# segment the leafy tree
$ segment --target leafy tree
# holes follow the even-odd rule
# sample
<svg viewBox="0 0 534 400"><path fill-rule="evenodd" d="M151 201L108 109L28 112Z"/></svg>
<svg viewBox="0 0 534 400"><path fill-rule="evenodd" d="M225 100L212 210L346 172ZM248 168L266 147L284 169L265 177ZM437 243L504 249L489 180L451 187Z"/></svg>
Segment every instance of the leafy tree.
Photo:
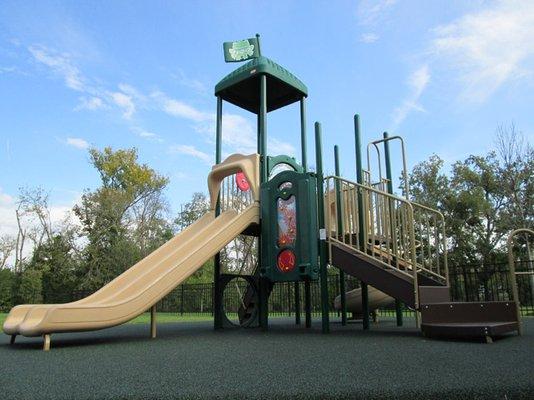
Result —
<svg viewBox="0 0 534 400"><path fill-rule="evenodd" d="M14 273L9 269L0 269L0 311L6 311L10 309L13 305L13 293L14 277Z"/></svg>
<svg viewBox="0 0 534 400"><path fill-rule="evenodd" d="M410 173L409 179L412 199L427 206L439 209L445 215L451 264L489 264L505 260L504 253L505 238L510 231L520 226L532 226L533 216L534 165L532 148L521 139L513 129L504 132L501 127L498 133L498 151L481 156L472 155L453 164L451 174L446 174L443 170L443 161L436 154L415 166Z"/></svg>
<svg viewBox="0 0 534 400"><path fill-rule="evenodd" d="M78 283L77 270L79 263L67 238L58 234L34 250L32 258L30 262L26 268L36 270L42 272L42 287L43 299L45 303L51 303L66 302L70 300L70 296L72 292L76 287Z"/></svg>
<svg viewBox="0 0 534 400"><path fill-rule="evenodd" d="M114 152L110 147L103 150L90 149L91 162L101 176L102 186L94 191L85 191L80 205L75 206L74 211L82 223L82 232L86 235L88 243L85 249L84 278L81 284L81 288L93 290L108 282L128 268L169 236L170 229L164 217L166 206L162 193L168 182L167 178L160 175L145 164L139 164L137 149L118 150Z"/></svg>
<svg viewBox="0 0 534 400"><path fill-rule="evenodd" d="M208 211L210 207L209 202L205 194L201 192L195 192L192 196L191 201L181 206L181 210L174 222L177 226L180 231L183 230L192 224L204 215Z"/></svg>
<svg viewBox="0 0 534 400"><path fill-rule="evenodd" d="M16 288L16 297L15 301L19 304L21 303L30 304L42 303L43 299L42 294L42 272L37 270L27 269L21 273L18 282L15 284Z"/></svg>
<svg viewBox="0 0 534 400"><path fill-rule="evenodd" d="M16 239L9 235L2 235L0 238L0 270L8 266L7 263L9 259L12 255L15 250L16 244Z"/></svg>
<svg viewBox="0 0 534 400"><path fill-rule="evenodd" d="M195 192L192 196L191 200L185 204L181 206L181 210L174 222L180 231L183 230L192 224L204 215L209 209L209 202L204 194L200 192ZM200 268L187 279L186 283L207 283L213 281L214 265L213 259L210 259Z"/></svg>

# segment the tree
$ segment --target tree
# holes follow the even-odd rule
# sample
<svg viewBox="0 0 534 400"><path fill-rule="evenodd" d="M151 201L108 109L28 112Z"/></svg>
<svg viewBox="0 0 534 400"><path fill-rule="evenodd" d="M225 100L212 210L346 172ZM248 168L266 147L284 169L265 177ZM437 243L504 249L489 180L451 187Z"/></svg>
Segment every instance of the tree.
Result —
<svg viewBox="0 0 534 400"><path fill-rule="evenodd" d="M497 130L497 136L496 141L497 151L502 161L500 174L503 178L503 188L506 195L507 201L505 212L508 219L511 225L511 230L515 228L534 228L534 149L526 140L522 133L517 131L514 125L512 124L507 127L501 125ZM524 241L527 254L528 259L534 259L534 248L530 246L528 238L525 236ZM521 245L521 238L518 238Z"/></svg>
<svg viewBox="0 0 534 400"><path fill-rule="evenodd" d="M174 222L180 232L182 231L202 217L209 210L210 206L205 194L200 192L195 192L192 196L191 200L181 206L181 210L175 219ZM210 259L200 268L187 279L186 283L205 283L213 281L214 265L213 259Z"/></svg>
<svg viewBox="0 0 534 400"><path fill-rule="evenodd" d="M168 182L167 178L160 175L145 164L139 164L137 149L118 150L114 151L108 147L102 151L90 149L91 162L100 174L102 185L94 191L87 191L83 194L81 204L75 206L74 211L81 221L83 234L87 237L88 243L84 250L84 278L81 284L81 288L93 290L102 286L131 266L155 246L169 236L170 228L164 217L167 207L162 193Z"/></svg>
<svg viewBox="0 0 534 400"><path fill-rule="evenodd" d="M42 289L43 299L45 303L55 303L66 302L70 300L71 294L78 284L78 280L77 273L79 262L75 257L75 253L67 237L59 234L53 236L50 240L42 244L34 250L32 258L25 270L41 271L42 277Z"/></svg>
<svg viewBox="0 0 534 400"><path fill-rule="evenodd" d="M52 234L52 226L48 202L50 195L41 188L19 188L19 196L17 204L17 209L15 210L18 229L15 244L15 271L20 273L23 268L26 240L30 239L33 247L37 247L42 244L43 240L49 240Z"/></svg>
<svg viewBox="0 0 534 400"><path fill-rule="evenodd" d="M210 206L205 194L200 192L195 192L192 196L191 201L181 206L181 210L174 222L178 228L180 232L192 224L200 218L209 210Z"/></svg>
<svg viewBox="0 0 534 400"><path fill-rule="evenodd" d="M12 255L15 250L16 244L16 239L10 235L2 235L0 238L0 270L7 267L7 263L9 259Z"/></svg>
<svg viewBox="0 0 534 400"><path fill-rule="evenodd" d="M16 286L16 296L15 300L17 304L23 303L26 304L35 304L42 303L43 298L42 295L42 272L37 270L28 269L23 272L20 275L18 284Z"/></svg>
<svg viewBox="0 0 534 400"><path fill-rule="evenodd" d="M7 269L0 269L0 311L6 311L10 309L13 305L13 292L14 278L14 274L11 270L6 268Z"/></svg>

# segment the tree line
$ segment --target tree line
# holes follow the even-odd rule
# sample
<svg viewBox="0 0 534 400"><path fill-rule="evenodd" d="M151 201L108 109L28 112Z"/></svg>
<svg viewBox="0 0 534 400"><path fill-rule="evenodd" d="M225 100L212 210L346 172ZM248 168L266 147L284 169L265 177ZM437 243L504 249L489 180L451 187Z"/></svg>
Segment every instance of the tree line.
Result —
<svg viewBox="0 0 534 400"><path fill-rule="evenodd" d="M16 235L5 235L0 238L0 309L6 310L18 303L49 303L69 301L74 291L94 292L171 238L174 234L199 218L208 208L207 196L196 192L190 202L184 205L181 212L174 218L170 217L169 207L164 192L169 180L146 165L139 163L137 149L118 149L106 148L102 150L89 149L90 162L100 175L100 186L94 190L85 190L78 204L74 206L71 213L59 222L52 223L48 192L40 188L21 188L19 194L15 214L18 230ZM190 282L212 280L213 262L208 262L202 269L191 277Z"/></svg>
<svg viewBox="0 0 534 400"><path fill-rule="evenodd" d="M48 193L41 188L24 188L20 190L15 213L18 229L17 235L5 235L0 238L0 309L5 310L18 303L59 302L69 301L72 292L80 290L91 292L97 290L171 238L175 234L195 221L208 210L209 205L204 193L194 193L190 201L182 206L180 212L172 218L164 192L169 180L145 164L139 163L137 149L89 149L90 162L100 175L100 186L94 190L85 190L78 204L73 207L71 215L54 224L51 219ZM435 154L415 165L408 175L411 200L439 210L444 214L450 267L469 264L479 267L506 261L506 236L514 229L520 227L534 228L534 150L527 140L512 126L498 129L494 150L484 155L471 155L452 164L451 170L446 170L444 161ZM209 261L190 278L188 282L212 282L213 261ZM519 243L526 257L534 260L534 250L520 237ZM223 254L223 259L240 253L234 249L246 248L246 243L236 242L232 251Z"/></svg>

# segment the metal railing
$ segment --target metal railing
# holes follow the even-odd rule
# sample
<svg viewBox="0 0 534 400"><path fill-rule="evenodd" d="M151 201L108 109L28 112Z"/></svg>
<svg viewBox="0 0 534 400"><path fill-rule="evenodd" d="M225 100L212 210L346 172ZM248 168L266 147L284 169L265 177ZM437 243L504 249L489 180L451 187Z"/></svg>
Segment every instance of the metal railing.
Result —
<svg viewBox="0 0 534 400"><path fill-rule="evenodd" d="M522 332L522 328L520 316L521 316L520 307L520 299L519 295L517 282L516 275L534 275L534 271L523 271L519 272L515 270L514 253L513 249L514 245L514 239L519 233L525 233L527 246L529 241L529 235L534 236L534 231L530 229L525 228L521 228L515 230L511 232L507 240L509 270L512 287L513 299L516 305L516 311L518 322L518 331L521 336Z"/></svg>
<svg viewBox="0 0 534 400"><path fill-rule="evenodd" d="M423 265L422 273L429 273L431 278L436 278L449 286L449 277L445 228L445 220L442 213L426 206L417 203L411 202L414 212L415 233L417 257L418 263Z"/></svg>
<svg viewBox="0 0 534 400"><path fill-rule="evenodd" d="M386 268L391 268L413 278L415 308L418 309L418 273L424 274L443 284L448 283L448 273L444 232L444 218L439 212L388 193L368 185L363 185L335 176L325 177L325 213L327 237L331 246L332 242L340 243L377 260Z"/></svg>
<svg viewBox="0 0 534 400"><path fill-rule="evenodd" d="M232 174L224 178L221 184L220 193L220 206L221 212L232 210L239 212L241 212L254 203L253 195L251 190L243 191L239 188L236 182L236 174Z"/></svg>

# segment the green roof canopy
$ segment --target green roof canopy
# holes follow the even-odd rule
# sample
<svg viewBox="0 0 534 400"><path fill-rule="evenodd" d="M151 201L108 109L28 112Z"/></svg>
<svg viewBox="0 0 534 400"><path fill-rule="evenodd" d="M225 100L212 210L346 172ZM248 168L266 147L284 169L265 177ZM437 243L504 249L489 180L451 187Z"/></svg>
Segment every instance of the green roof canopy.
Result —
<svg viewBox="0 0 534 400"><path fill-rule="evenodd" d="M215 95L235 105L257 114L260 106L260 76L264 73L267 77L267 112L272 111L295 102L308 95L307 88L300 80L287 70L268 58L262 56L252 60L233 71L221 80L215 87Z"/></svg>

